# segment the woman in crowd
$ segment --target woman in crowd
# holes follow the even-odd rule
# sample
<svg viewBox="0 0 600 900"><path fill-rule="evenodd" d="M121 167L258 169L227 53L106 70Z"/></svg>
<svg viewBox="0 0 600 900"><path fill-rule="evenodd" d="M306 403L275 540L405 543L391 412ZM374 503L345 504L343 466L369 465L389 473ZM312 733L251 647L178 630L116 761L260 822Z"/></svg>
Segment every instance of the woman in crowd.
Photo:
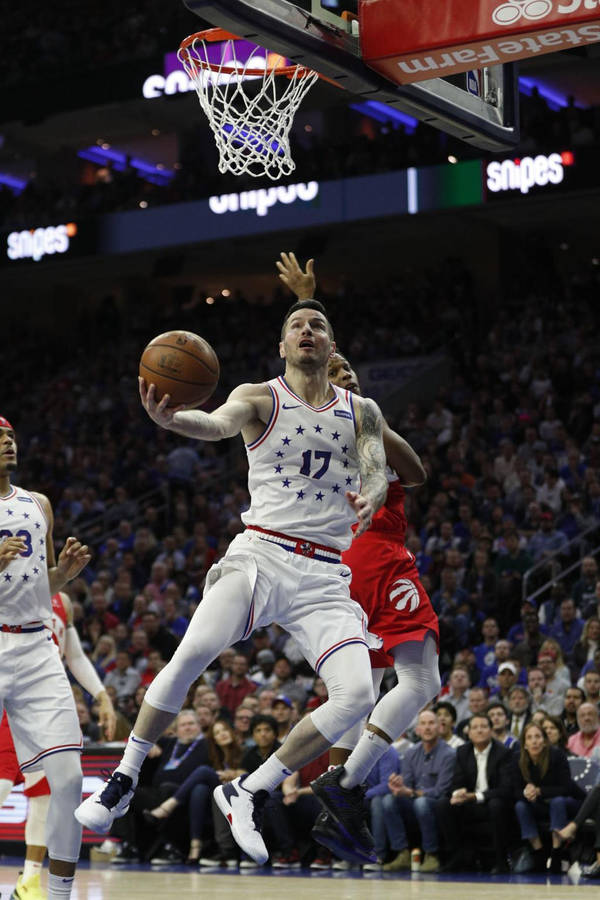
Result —
<svg viewBox="0 0 600 900"><path fill-rule="evenodd" d="M242 746L233 728L227 721L219 719L214 723L211 734L207 739L210 765L201 765L192 772L178 788L173 795L151 810L144 810L144 816L149 823L157 824L166 819L180 806L187 804L190 834L190 844L187 863L191 865L197 864L202 854L203 845L202 840L206 825L211 817L211 801L213 790L221 783L230 781L246 772L240 768L242 753Z"/></svg>
<svg viewBox="0 0 600 900"><path fill-rule="evenodd" d="M558 748L567 754L567 746L568 736L564 722L560 717L547 714L542 723L542 728L547 738L550 745Z"/></svg>
<svg viewBox="0 0 600 900"><path fill-rule="evenodd" d="M534 857L530 862L526 853L516 866L521 872L530 870L545 871L547 858L543 842L549 824L552 848L551 859L551 871L560 873L561 857L560 849L561 839L558 833L566 824L570 815L574 813L578 805L575 794L582 800L582 793L572 782L566 754L556 746L551 746L541 725L530 722L523 729L520 755L514 765L515 812L519 821L522 839L530 843Z"/></svg>
<svg viewBox="0 0 600 900"><path fill-rule="evenodd" d="M591 616L585 623L580 640L575 644L573 657L577 673L584 667L587 662L594 660L594 654L600 645L600 619L596 616Z"/></svg>

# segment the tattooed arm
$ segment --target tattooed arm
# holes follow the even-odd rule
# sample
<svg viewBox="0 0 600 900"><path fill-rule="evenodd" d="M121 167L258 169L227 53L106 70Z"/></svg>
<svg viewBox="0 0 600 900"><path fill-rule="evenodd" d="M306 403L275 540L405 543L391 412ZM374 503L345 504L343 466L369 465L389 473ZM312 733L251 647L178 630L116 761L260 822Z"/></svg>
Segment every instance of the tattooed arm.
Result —
<svg viewBox="0 0 600 900"><path fill-rule="evenodd" d="M363 533L370 525L374 514L384 503L387 495L388 483L385 473L386 459L383 441L383 418L377 404L369 399L355 397L357 447L362 484L360 494L350 491L346 492L347 500L355 511L359 522L355 537Z"/></svg>

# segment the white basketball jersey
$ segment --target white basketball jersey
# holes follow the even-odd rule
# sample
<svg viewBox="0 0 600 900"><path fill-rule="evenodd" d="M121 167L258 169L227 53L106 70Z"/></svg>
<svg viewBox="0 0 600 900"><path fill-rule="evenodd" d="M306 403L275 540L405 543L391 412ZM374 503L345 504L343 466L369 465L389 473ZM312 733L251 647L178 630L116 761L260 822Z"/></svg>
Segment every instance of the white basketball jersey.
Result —
<svg viewBox="0 0 600 900"><path fill-rule="evenodd" d="M249 464L250 509L241 516L244 523L343 550L350 545L352 536L351 527L357 518L345 497L346 490L360 491L360 477L356 444L355 421L352 394L331 385L336 395L320 408L313 407L293 392L282 376L267 382L274 399L272 413L262 435L246 447Z"/></svg>
<svg viewBox="0 0 600 900"><path fill-rule="evenodd" d="M48 524L45 514L37 500L24 489L13 486L8 496L0 498L0 541L11 536L21 537L25 542L25 549L0 574L0 624L23 625L41 621L49 625L52 613L51 600L46 557L46 539Z"/></svg>

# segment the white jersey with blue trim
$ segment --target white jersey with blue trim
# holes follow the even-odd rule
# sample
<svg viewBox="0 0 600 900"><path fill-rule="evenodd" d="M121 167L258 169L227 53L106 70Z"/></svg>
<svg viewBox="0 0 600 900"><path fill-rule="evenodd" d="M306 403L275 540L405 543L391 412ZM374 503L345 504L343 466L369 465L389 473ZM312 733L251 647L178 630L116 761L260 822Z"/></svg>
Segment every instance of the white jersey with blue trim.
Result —
<svg viewBox="0 0 600 900"><path fill-rule="evenodd" d="M0 541L12 536L21 537L25 543L25 549L0 574L0 624L23 625L41 621L49 626L51 620L52 610L46 555L46 540L48 525L45 513L36 498L24 489L12 485L10 494L0 498Z"/></svg>
<svg viewBox="0 0 600 900"><path fill-rule="evenodd" d="M254 441L246 446L249 464L248 484L251 497L250 509L241 515L244 523L343 550L350 545L352 537L351 525L356 522L356 515L346 500L345 491L360 491L360 476L356 441L355 418L352 393L333 386L334 396L321 407L313 407L292 391L284 378L280 377L267 382L273 397L272 413L263 433Z"/></svg>

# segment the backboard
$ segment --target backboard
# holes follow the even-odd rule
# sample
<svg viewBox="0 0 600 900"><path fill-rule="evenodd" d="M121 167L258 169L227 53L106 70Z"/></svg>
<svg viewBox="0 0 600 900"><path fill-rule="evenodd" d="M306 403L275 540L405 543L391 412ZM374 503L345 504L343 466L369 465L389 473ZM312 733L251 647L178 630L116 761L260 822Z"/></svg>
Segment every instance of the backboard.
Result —
<svg viewBox="0 0 600 900"><path fill-rule="evenodd" d="M319 72L359 98L385 104L485 150L502 151L517 145L519 137L518 112L518 82L515 65L500 65L446 78L435 78L402 87L370 69L361 58L358 22L352 15L343 15L344 11L356 12L357 0L213 0L184 0L185 5L205 22L224 29Z"/></svg>

